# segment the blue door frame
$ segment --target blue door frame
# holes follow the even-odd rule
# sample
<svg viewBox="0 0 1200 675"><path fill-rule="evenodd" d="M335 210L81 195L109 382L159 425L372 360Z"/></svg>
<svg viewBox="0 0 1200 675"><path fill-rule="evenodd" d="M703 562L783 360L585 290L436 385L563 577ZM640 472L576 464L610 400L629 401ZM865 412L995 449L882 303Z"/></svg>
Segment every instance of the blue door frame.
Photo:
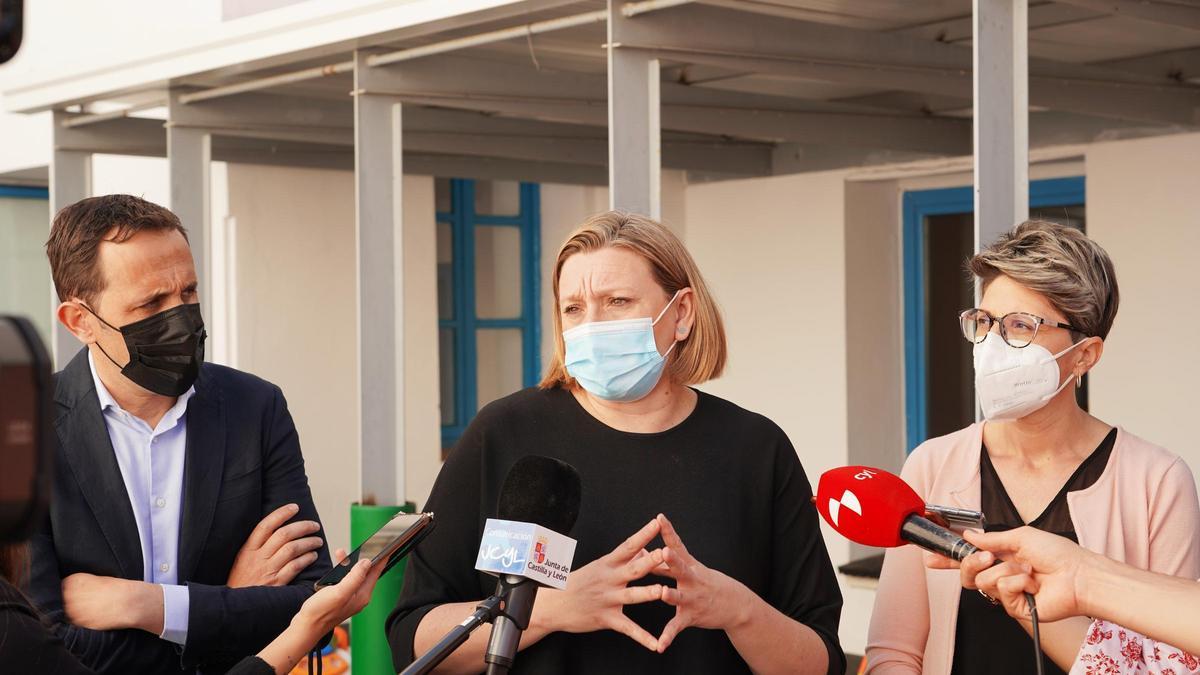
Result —
<svg viewBox="0 0 1200 675"><path fill-rule="evenodd" d="M907 448L910 452L927 438L926 337L925 319L926 311L925 255L926 218L931 216L974 212L973 186L905 192L903 196L903 258L904 280L906 421ZM1029 202L1032 209L1064 205L1085 204L1085 179L1081 176L1031 181Z"/></svg>
<svg viewBox="0 0 1200 675"><path fill-rule="evenodd" d="M523 386L534 386L540 379L540 312L538 303L540 280L540 188L536 183L520 183L520 214L510 216L475 214L475 180L454 178L451 182L451 211L436 213L437 221L450 225L452 242L453 318L439 320L439 328L454 329L454 365L455 371L454 424L441 427L443 448L452 447L478 410L476 330L490 328L522 328ZM521 255L522 285L521 316L509 319L481 319L476 317L474 232L476 226L516 227L521 231Z"/></svg>

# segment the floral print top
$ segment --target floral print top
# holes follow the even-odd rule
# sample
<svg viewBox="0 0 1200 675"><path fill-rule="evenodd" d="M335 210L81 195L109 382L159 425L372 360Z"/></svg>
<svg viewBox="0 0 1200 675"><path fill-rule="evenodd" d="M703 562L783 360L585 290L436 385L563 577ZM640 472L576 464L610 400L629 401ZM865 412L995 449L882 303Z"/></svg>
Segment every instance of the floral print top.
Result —
<svg viewBox="0 0 1200 675"><path fill-rule="evenodd" d="M1154 641L1140 634L1102 620L1095 620L1091 626L1070 675L1177 675L1200 674L1200 657L1185 652L1172 646Z"/></svg>

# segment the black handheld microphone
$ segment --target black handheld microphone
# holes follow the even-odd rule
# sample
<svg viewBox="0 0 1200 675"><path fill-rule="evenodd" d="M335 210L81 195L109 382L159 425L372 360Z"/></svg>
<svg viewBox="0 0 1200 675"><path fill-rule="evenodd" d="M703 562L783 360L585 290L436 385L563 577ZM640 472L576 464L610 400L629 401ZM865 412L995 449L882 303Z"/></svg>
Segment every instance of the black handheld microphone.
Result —
<svg viewBox="0 0 1200 675"><path fill-rule="evenodd" d="M487 519L475 568L499 577L496 593L480 602L473 614L452 629L435 645L406 668L401 675L426 675L466 641L474 630L485 623L493 623L493 631L485 655L489 673L506 673L513 664L522 632L527 629L539 583L564 588L573 558L575 542L564 534L572 528L579 513L581 486L579 474L571 465L548 457L531 455L519 459L507 474L499 496L498 519Z"/></svg>
<svg viewBox="0 0 1200 675"><path fill-rule="evenodd" d="M901 528L901 537L906 541L926 550L940 554L959 562L980 550L960 535L922 516L912 515L906 518Z"/></svg>
<svg viewBox="0 0 1200 675"><path fill-rule="evenodd" d="M531 455L519 459L507 475L498 499L498 515L501 520L531 523L565 535L572 529L579 513L581 494L581 481L577 470L569 464L549 457ZM504 612L494 620L491 635L484 659L488 664L488 674L506 673L511 668L517 652L521 635L527 629L539 583L521 574L500 574L495 595L501 599Z"/></svg>

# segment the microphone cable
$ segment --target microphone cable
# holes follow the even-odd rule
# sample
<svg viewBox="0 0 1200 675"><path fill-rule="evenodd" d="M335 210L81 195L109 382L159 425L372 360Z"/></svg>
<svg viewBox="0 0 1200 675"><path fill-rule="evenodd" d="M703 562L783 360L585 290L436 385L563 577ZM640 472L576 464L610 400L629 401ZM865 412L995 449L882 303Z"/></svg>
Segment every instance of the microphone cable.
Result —
<svg viewBox="0 0 1200 675"><path fill-rule="evenodd" d="M323 671L323 659L320 648L309 651L307 665L309 675L322 675Z"/></svg>
<svg viewBox="0 0 1200 675"><path fill-rule="evenodd" d="M1044 658L1041 646L1038 614L1035 599L1033 594L1026 592L1024 595L1030 611L1032 627L1032 637L1035 653L1035 667L1036 675L1044 675Z"/></svg>

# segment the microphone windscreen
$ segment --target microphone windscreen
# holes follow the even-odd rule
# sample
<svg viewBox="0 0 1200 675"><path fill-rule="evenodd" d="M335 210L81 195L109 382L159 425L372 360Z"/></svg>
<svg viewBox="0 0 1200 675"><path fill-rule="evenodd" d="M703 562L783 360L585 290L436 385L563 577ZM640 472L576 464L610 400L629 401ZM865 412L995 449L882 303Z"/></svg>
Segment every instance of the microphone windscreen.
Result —
<svg viewBox="0 0 1200 675"><path fill-rule="evenodd" d="M901 478L883 470L861 466L831 469L821 476L816 495L816 505L820 514L839 534L859 544L878 547L897 547L906 543L901 537L902 524L912 514L923 514L925 509L924 500Z"/></svg>
<svg viewBox="0 0 1200 675"><path fill-rule="evenodd" d="M536 455L528 455L518 460L509 471L503 483L498 502L498 517L502 519L537 524L564 535L569 533L578 517L581 498L581 482L579 472L568 463L548 457Z"/></svg>

